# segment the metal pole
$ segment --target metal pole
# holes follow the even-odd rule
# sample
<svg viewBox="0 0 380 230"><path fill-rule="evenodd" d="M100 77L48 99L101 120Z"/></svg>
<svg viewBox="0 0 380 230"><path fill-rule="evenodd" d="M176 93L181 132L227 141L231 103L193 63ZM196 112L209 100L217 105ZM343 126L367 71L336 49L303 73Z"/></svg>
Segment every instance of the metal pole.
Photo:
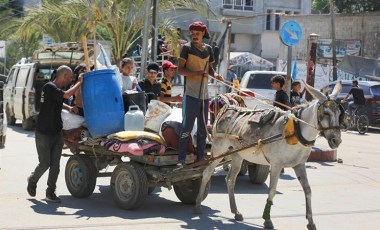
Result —
<svg viewBox="0 0 380 230"><path fill-rule="evenodd" d="M4 41L4 75L8 75L6 73L6 55L7 57L6 50L6 41Z"/></svg>
<svg viewBox="0 0 380 230"><path fill-rule="evenodd" d="M146 65L148 54L148 49L147 51L148 45L148 30L150 25L149 18L150 12L151 0L145 0L145 15L144 19L143 38L142 50L141 59L141 64L140 68L139 79L142 80L144 76Z"/></svg>
<svg viewBox="0 0 380 230"><path fill-rule="evenodd" d="M227 70L229 63L230 44L231 34L231 30L232 22L228 19L223 19L225 20L224 23L226 23L226 36L224 42L224 47L222 55L223 57L218 70L220 75L224 77L227 77ZM218 92L221 93L225 93L223 92ZM225 85L224 87L221 88L225 88Z"/></svg>
<svg viewBox="0 0 380 230"><path fill-rule="evenodd" d="M152 11L152 24L153 26L152 31L152 35L151 54L151 61L152 59L155 63L157 60L157 56L158 50L157 50L158 32L158 5L159 0L153 0Z"/></svg>
<svg viewBox="0 0 380 230"><path fill-rule="evenodd" d="M288 46L287 61L287 67L286 88L286 92L289 98L290 98L291 84L291 79L292 63L292 46Z"/></svg>
<svg viewBox="0 0 380 230"><path fill-rule="evenodd" d="M331 28L332 46L332 53L333 71L333 81L337 80L337 71L336 64L337 66L336 53L336 47L335 30L335 16L334 9L335 7L334 0L330 0L330 4L331 22Z"/></svg>

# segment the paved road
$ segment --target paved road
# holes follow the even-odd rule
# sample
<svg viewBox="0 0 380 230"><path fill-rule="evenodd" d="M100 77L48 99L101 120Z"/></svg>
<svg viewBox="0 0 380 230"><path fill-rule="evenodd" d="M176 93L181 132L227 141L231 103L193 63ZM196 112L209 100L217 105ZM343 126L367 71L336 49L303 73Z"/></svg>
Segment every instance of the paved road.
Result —
<svg viewBox="0 0 380 230"><path fill-rule="evenodd" d="M109 184L109 178L99 178L93 195L86 199L78 199L71 197L65 185L64 176L64 170L67 158L62 158L61 173L58 180L58 193L62 199L62 204L48 204L42 200L45 194L47 175L43 176L38 185L36 198L29 197L26 191L26 178L37 164L37 158L34 142L34 133L23 131L19 125L8 128L6 148L0 150L0 229L145 229L263 229L261 215L266 201L268 180L264 185L251 185L247 176L240 177L235 190L238 207L245 217L244 222L236 222L230 212L227 192L224 181L225 171L220 171L213 177L210 194L203 203L203 213L200 217L193 214L191 206L181 204L173 192L163 188L159 188L149 197L141 208L135 211L125 211L117 208L112 199ZM329 162L307 163L307 169L313 194L312 200L314 215L314 219L318 229L350 230L363 229L380 229L380 153L379 149L380 131L371 131L371 133L362 136L354 132L343 133L343 142L338 151L338 158L342 159L344 163ZM272 209L272 219L276 229L306 229L305 204L303 192L291 169L285 169L285 173L281 177ZM317 139L317 146L327 146L326 142L322 139Z"/></svg>

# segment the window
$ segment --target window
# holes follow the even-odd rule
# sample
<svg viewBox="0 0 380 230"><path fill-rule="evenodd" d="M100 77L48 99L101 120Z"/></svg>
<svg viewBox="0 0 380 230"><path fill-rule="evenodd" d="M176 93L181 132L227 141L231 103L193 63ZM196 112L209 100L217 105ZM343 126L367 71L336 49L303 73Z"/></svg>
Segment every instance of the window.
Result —
<svg viewBox="0 0 380 230"><path fill-rule="evenodd" d="M230 41L231 44L235 43L235 34L231 34Z"/></svg>
<svg viewBox="0 0 380 230"><path fill-rule="evenodd" d="M277 13L275 16L275 30L278 31L280 26L280 17Z"/></svg>
<svg viewBox="0 0 380 230"><path fill-rule="evenodd" d="M271 16L272 12L271 10L267 10L266 21L266 30L271 30Z"/></svg>
<svg viewBox="0 0 380 230"><path fill-rule="evenodd" d="M253 9L253 0L223 0L223 8L226 9L243 10L247 10L252 11Z"/></svg>

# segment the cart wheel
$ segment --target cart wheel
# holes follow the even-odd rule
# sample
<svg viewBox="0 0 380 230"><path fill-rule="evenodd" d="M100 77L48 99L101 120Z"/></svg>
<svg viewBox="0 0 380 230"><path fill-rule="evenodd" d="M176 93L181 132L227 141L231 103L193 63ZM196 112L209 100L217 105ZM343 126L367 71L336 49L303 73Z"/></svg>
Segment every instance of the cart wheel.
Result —
<svg viewBox="0 0 380 230"><path fill-rule="evenodd" d="M157 186L148 186L148 193L149 195L152 194L156 187Z"/></svg>
<svg viewBox="0 0 380 230"><path fill-rule="evenodd" d="M177 197L182 203L187 204L195 204L197 195L198 195L200 187L202 180L202 178L198 178L196 179L192 179L179 182L173 185L175 193ZM210 188L210 181L209 181L206 186L202 201L206 198L209 192Z"/></svg>
<svg viewBox="0 0 380 230"><path fill-rule="evenodd" d="M85 198L91 195L93 192L96 184L97 170L93 162L89 156L85 155L72 155L69 159L66 165L65 172L65 177L66 185L69 191L74 197L81 198Z"/></svg>
<svg viewBox="0 0 380 230"><path fill-rule="evenodd" d="M238 176L243 176L247 174L248 170L248 166L246 161L243 161L241 167L240 172L239 170Z"/></svg>
<svg viewBox="0 0 380 230"><path fill-rule="evenodd" d="M248 172L250 180L253 184L263 184L266 180L268 176L269 172L269 166L265 165L255 164L249 164L248 167Z"/></svg>
<svg viewBox="0 0 380 230"><path fill-rule="evenodd" d="M111 189L112 195L114 200L120 208L128 210L138 209L144 202L148 194L148 182L146 174L144 170L138 163L132 162L124 162L119 164L114 170L112 174L111 181Z"/></svg>

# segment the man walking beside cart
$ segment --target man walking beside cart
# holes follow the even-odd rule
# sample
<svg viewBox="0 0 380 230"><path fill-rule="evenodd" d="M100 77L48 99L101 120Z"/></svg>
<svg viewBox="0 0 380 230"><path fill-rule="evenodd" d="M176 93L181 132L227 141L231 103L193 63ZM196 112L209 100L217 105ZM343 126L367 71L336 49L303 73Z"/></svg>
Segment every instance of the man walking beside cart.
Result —
<svg viewBox="0 0 380 230"><path fill-rule="evenodd" d="M28 183L27 190L30 196L34 197L36 194L37 183L42 175L49 169L48 181L47 182L46 196L45 200L49 202L60 203L61 199L55 195L56 184L60 169L60 160L64 141L63 141L61 113L63 105L63 100L72 97L82 84L82 75L79 76L76 84L66 91L61 90L70 84L72 75L73 73L70 67L63 65L57 69L55 81L46 83L42 88L41 103L40 111L38 116L35 135L36 148L37 148L39 163L32 174L28 178Z"/></svg>

